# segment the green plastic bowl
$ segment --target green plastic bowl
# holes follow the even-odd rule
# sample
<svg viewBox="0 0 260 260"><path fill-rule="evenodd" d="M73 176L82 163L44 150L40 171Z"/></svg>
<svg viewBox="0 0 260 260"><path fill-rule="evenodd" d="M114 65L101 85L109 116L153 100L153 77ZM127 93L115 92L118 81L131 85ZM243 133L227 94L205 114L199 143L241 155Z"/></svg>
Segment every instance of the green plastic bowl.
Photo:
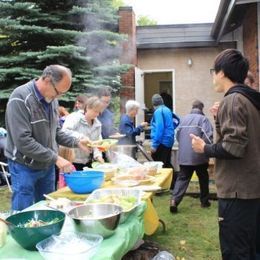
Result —
<svg viewBox="0 0 260 260"><path fill-rule="evenodd" d="M64 223L65 218L65 214L63 212L52 210L35 210L31 211L27 211L18 213L7 218L6 220L10 222L15 225L8 225L9 231L14 240L22 247L28 250L37 250L35 246L39 242L49 237L54 234L58 234L61 230ZM57 218L57 222L56 220L55 223L42 226L38 227L23 227L24 224L33 219L36 220L41 220L45 222L50 222Z"/></svg>

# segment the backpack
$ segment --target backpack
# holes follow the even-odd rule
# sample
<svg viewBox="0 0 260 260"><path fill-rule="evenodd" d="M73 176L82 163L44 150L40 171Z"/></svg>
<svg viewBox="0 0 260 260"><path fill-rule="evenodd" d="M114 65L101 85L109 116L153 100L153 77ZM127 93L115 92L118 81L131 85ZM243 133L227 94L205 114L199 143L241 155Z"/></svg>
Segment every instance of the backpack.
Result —
<svg viewBox="0 0 260 260"><path fill-rule="evenodd" d="M179 126L180 122L180 118L174 113L172 113L173 121L174 130Z"/></svg>
<svg viewBox="0 0 260 260"><path fill-rule="evenodd" d="M178 127L180 123L180 119L176 114L172 112L173 125L174 129L174 130ZM164 116L163 109L161 110L162 112L163 119L165 122Z"/></svg>

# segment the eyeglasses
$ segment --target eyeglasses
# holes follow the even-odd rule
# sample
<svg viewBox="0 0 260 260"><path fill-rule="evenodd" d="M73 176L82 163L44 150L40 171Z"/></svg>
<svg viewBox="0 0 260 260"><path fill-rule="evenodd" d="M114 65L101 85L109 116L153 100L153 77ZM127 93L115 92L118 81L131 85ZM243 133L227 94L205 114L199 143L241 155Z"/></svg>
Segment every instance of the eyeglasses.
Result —
<svg viewBox="0 0 260 260"><path fill-rule="evenodd" d="M210 69L210 73L212 76L215 72L215 69L213 68Z"/></svg>
<svg viewBox="0 0 260 260"><path fill-rule="evenodd" d="M52 79L50 79L50 82L52 86L55 91L57 96L60 96L66 93L67 92L62 92L57 90L56 86Z"/></svg>

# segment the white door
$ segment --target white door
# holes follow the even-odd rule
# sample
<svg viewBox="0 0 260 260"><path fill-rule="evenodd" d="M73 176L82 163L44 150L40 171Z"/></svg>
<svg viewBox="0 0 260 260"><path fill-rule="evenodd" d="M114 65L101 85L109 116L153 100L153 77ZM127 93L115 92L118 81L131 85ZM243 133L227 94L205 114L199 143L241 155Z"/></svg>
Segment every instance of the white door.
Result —
<svg viewBox="0 0 260 260"><path fill-rule="evenodd" d="M135 68L135 100L139 102L141 106L141 107L137 116L136 117L136 125L140 125L141 122L144 122L144 112L143 108L145 108L144 99L144 74L142 70L136 67Z"/></svg>

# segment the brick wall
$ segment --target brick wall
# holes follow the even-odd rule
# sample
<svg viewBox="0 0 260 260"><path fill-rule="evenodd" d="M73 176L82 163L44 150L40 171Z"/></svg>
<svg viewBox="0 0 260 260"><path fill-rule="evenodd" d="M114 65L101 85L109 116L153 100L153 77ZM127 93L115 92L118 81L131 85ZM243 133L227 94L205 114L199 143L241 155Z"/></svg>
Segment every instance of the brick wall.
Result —
<svg viewBox="0 0 260 260"><path fill-rule="evenodd" d="M135 74L134 67L137 63L137 59L136 36L136 28L135 15L131 7L119 7L119 33L127 35L128 39L123 44L123 52L120 61L123 64L130 64L135 65L128 72L123 75L121 79L122 81L122 87L120 91L121 106L121 110L123 113L125 102L129 99L134 99L135 95Z"/></svg>
<svg viewBox="0 0 260 260"><path fill-rule="evenodd" d="M253 73L257 87L259 85L258 78L259 80L258 61L258 43L257 36L258 38L257 27L257 5L258 4L254 3L249 5L249 7L243 21L243 37L244 51L244 55L248 58L250 65L250 71Z"/></svg>

